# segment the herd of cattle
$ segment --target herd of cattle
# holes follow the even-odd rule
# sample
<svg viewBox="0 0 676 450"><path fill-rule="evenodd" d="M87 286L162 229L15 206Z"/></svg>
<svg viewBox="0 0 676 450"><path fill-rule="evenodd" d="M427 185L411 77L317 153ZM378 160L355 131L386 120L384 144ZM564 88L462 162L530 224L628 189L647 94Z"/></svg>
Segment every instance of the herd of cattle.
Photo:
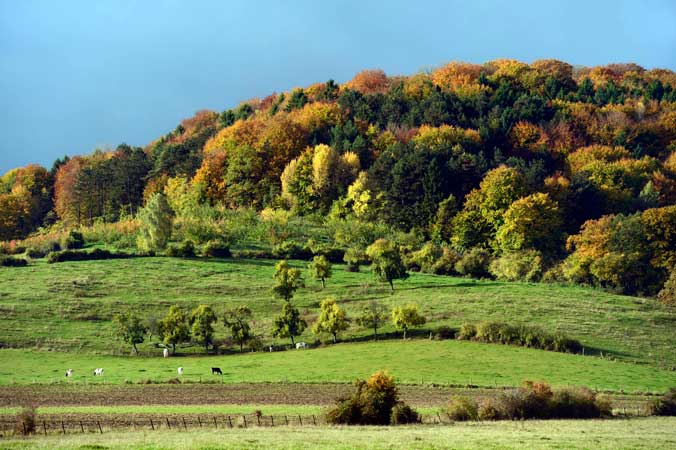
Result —
<svg viewBox="0 0 676 450"><path fill-rule="evenodd" d="M299 342L294 345L297 350L305 349L309 348L305 342ZM93 372L93 376L102 376L104 372L104 368L96 368ZM211 370L212 375L216 374L223 375L221 368L217 367L212 367ZM65 377L69 378L73 376L75 370L71 369L67 369L65 373ZM183 375L184 371L184 367L178 367L177 372L179 376ZM169 351L166 347L163 351L163 357L169 357ZM268 351L273 352L274 351L274 347L270 346Z"/></svg>

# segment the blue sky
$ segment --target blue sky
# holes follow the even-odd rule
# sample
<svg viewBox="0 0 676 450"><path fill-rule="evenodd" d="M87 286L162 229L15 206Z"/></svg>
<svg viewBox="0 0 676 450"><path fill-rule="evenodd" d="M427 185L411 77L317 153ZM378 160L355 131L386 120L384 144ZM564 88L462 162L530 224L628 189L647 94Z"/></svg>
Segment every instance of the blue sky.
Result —
<svg viewBox="0 0 676 450"><path fill-rule="evenodd" d="M120 142L143 146L201 108L223 110L249 98L333 78L342 83L364 68L381 68L389 74L408 74L456 59L480 63L503 56L528 62L542 58L554 58L581 65L598 65L613 62L635 62L647 68L660 67L676 70L676 0L460 1L371 1L367 0L209 1L58 1L0 0L0 172L35 161L49 167L55 158L63 155L88 153L97 147L114 147Z"/></svg>

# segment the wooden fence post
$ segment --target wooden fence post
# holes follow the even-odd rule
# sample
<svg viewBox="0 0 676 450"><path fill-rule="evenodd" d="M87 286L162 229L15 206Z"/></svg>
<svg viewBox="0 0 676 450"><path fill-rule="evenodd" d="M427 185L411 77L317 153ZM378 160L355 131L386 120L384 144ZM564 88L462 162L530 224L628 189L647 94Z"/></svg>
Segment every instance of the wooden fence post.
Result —
<svg viewBox="0 0 676 450"><path fill-rule="evenodd" d="M201 420L199 416L197 416L198 421L200 429L202 426Z"/></svg>
<svg viewBox="0 0 676 450"><path fill-rule="evenodd" d="M313 423L316 427L316 424L315 415L312 415L313 421Z"/></svg>
<svg viewBox="0 0 676 450"><path fill-rule="evenodd" d="M301 416L299 414L298 416L299 422L301 426L303 425Z"/></svg>
<svg viewBox="0 0 676 450"><path fill-rule="evenodd" d="M215 416L214 415L213 420L215 428L217 428L217 420Z"/></svg>
<svg viewBox="0 0 676 450"><path fill-rule="evenodd" d="M228 421L230 429L231 428L233 427L232 423L231 418L232 417L228 416Z"/></svg>
<svg viewBox="0 0 676 450"><path fill-rule="evenodd" d="M271 426L274 427L274 416L271 415Z"/></svg>
<svg viewBox="0 0 676 450"><path fill-rule="evenodd" d="M61 421L61 425L63 434L65 435L66 433L64 423L65 422Z"/></svg>
<svg viewBox="0 0 676 450"><path fill-rule="evenodd" d="M244 428L247 428L247 424L246 417L245 415L241 416L243 417L244 424Z"/></svg>
<svg viewBox="0 0 676 450"><path fill-rule="evenodd" d="M100 434L102 434L102 427L101 429L100 421L97 420L97 424L100 431Z"/></svg>
<svg viewBox="0 0 676 450"><path fill-rule="evenodd" d="M257 414L257 416L256 414L258 426L262 425L261 424L260 419L260 415Z"/></svg>
<svg viewBox="0 0 676 450"><path fill-rule="evenodd" d="M171 429L170 422L169 423L169 418L166 418L166 421L168 429Z"/></svg>
<svg viewBox="0 0 676 450"><path fill-rule="evenodd" d="M84 433L84 429L82 421L80 421L81 431L83 433Z"/></svg>
<svg viewBox="0 0 676 450"><path fill-rule="evenodd" d="M45 437L47 434L46 423L44 419L43 421L43 430Z"/></svg>
<svg viewBox="0 0 676 450"><path fill-rule="evenodd" d="M152 418L150 418L150 422L152 430L154 431L155 429L154 424Z"/></svg>
<svg viewBox="0 0 676 450"><path fill-rule="evenodd" d="M186 418L182 417L182 421L184 426L185 427L183 428L187 430L186 421L185 423L185 419Z"/></svg>
<svg viewBox="0 0 676 450"><path fill-rule="evenodd" d="M288 427L289 422L288 421L288 417L287 415L283 416L285 417L285 422Z"/></svg>

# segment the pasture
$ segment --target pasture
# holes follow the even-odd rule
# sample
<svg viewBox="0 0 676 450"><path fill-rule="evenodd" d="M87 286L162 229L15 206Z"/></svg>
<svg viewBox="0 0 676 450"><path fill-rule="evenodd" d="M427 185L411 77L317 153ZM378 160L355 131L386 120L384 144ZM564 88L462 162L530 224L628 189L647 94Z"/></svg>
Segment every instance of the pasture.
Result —
<svg viewBox="0 0 676 450"><path fill-rule="evenodd" d="M179 304L188 309L202 303L211 305L219 312L240 305L248 305L254 313L253 329L265 344L287 344L288 340L275 339L271 335L272 319L281 311L281 301L273 299L270 290L275 261L263 260L139 258L135 259L48 264L40 259L27 268L5 268L0 271L0 346L89 354L129 354L129 348L114 339L112 316L119 311L132 310L148 318L161 318L172 304ZM352 317L371 300L379 300L390 307L411 302L418 303L428 322L418 333L424 336L441 325L458 327L465 321L495 320L539 326L549 331L560 331L581 341L589 352L602 353L616 359L639 362L659 367L673 367L676 363L676 347L672 344L676 314L652 300L611 294L597 289L541 284L483 281L415 273L407 281L395 283L395 293L390 295L388 287L376 281L367 268L358 273L347 272L343 266L334 266L334 274L323 291L319 282L306 277L306 287L299 290L293 300L309 324L317 317L320 300L333 295ZM353 325L342 337L346 339L367 339L372 331ZM224 326L217 325L216 336L226 350L236 348L227 341ZM298 339L313 342L316 338L309 329ZM181 353L201 352L199 345L179 349ZM143 354L152 352L152 342L139 346ZM394 333L394 328L388 324L381 332ZM293 265L305 269L306 263L294 260Z"/></svg>
<svg viewBox="0 0 676 450"><path fill-rule="evenodd" d="M289 449L332 449L336 448L387 449L394 447L412 449L447 448L468 449L544 449L555 448L578 449L667 449L676 447L676 418L635 418L626 420L599 420L513 421L457 423L452 426L349 427L297 427L212 429L160 431L122 431L99 434L92 433L82 434L39 436L23 439L9 439L2 442L5 449L70 449L74 448L105 449L148 449L179 448L188 450L197 449Z"/></svg>

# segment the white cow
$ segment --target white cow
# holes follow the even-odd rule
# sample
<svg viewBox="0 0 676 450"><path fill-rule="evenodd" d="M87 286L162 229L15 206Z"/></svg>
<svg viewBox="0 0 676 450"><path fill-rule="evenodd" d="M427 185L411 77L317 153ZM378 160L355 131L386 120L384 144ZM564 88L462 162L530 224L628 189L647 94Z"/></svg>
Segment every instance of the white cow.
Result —
<svg viewBox="0 0 676 450"><path fill-rule="evenodd" d="M163 357L165 358L169 357L169 351L166 347L163 351Z"/></svg>
<svg viewBox="0 0 676 450"><path fill-rule="evenodd" d="M304 342L300 342L296 343L296 349L307 349L307 344Z"/></svg>
<svg viewBox="0 0 676 450"><path fill-rule="evenodd" d="M73 374L73 369L67 369L66 373L65 371L65 376L67 377L71 377Z"/></svg>
<svg viewBox="0 0 676 450"><path fill-rule="evenodd" d="M177 372L179 376L183 375L184 371L183 367L178 367Z"/></svg>
<svg viewBox="0 0 676 450"><path fill-rule="evenodd" d="M96 368L94 371L94 375L96 376L100 376L103 375L104 369L102 368Z"/></svg>

